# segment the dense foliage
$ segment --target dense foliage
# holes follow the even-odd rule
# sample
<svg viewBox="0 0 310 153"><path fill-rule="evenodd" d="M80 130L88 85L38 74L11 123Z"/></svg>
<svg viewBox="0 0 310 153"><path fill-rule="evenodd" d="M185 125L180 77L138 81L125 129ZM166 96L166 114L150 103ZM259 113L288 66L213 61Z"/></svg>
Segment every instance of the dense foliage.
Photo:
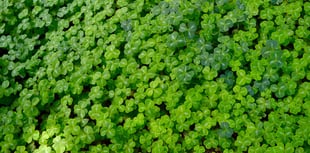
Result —
<svg viewBox="0 0 310 153"><path fill-rule="evenodd" d="M109 152L124 153L139 152L170 153L191 152L202 153L207 152L294 153L310 152L310 2L302 0L115 0L0 0L0 152L6 153L13 152L19 153L32 152L36 153L91 152L105 153Z"/></svg>

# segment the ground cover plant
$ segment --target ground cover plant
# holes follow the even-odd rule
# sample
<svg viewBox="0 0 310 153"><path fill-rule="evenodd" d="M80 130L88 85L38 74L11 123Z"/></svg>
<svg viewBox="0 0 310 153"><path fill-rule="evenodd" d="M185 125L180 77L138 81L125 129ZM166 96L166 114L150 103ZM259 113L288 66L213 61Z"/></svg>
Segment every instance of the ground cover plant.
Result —
<svg viewBox="0 0 310 153"><path fill-rule="evenodd" d="M245 152L254 153L310 153L310 29L310 2L303 0L118 0L0 0L0 153L24 153L28 152L41 153L85 152L102 153L114 152L119 153L145 152L162 153L168 152L223 153Z"/></svg>

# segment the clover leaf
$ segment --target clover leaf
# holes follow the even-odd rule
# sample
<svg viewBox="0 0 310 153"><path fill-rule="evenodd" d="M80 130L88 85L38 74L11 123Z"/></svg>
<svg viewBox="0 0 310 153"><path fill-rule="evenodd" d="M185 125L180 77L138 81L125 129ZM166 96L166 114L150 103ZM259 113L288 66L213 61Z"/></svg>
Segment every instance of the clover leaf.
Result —
<svg viewBox="0 0 310 153"><path fill-rule="evenodd" d="M53 144L52 146L56 153L63 153L65 151L65 147L66 141L59 136L56 136L53 140Z"/></svg>

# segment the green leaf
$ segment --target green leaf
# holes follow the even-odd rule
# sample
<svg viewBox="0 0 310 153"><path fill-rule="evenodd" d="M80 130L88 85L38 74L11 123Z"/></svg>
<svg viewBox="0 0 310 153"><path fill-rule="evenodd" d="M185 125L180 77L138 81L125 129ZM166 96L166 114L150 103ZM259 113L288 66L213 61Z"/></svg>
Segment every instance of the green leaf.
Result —
<svg viewBox="0 0 310 153"><path fill-rule="evenodd" d="M6 80L2 82L2 88L6 89L7 88L9 87L10 83L8 80Z"/></svg>
<svg viewBox="0 0 310 153"><path fill-rule="evenodd" d="M53 140L53 144L52 146L56 153L61 153L65 152L66 147L65 149L65 147L67 142L59 136L56 136ZM45 148L46 150L49 148Z"/></svg>
<svg viewBox="0 0 310 153"><path fill-rule="evenodd" d="M46 145L40 145L38 149L34 150L34 153L52 153L52 148Z"/></svg>
<svg viewBox="0 0 310 153"><path fill-rule="evenodd" d="M152 152L157 153L169 152L168 151L168 147L164 145L162 140L157 140L159 141L155 141L152 145Z"/></svg>
<svg viewBox="0 0 310 153"><path fill-rule="evenodd" d="M16 149L17 150L13 153L27 153L26 148L25 146L17 146Z"/></svg>
<svg viewBox="0 0 310 153"><path fill-rule="evenodd" d="M35 126L33 125L31 126L24 127L23 131L24 131L23 135L23 139L28 143L30 143L34 140L38 140L40 136L40 134L38 130L35 130Z"/></svg>
<svg viewBox="0 0 310 153"><path fill-rule="evenodd" d="M74 108L74 113L78 115L79 117L84 118L87 112L87 109L86 109L79 105L75 105Z"/></svg>
<svg viewBox="0 0 310 153"><path fill-rule="evenodd" d="M219 129L218 133L220 137L225 138L229 138L231 137L233 133L233 128L232 130L229 126L229 123L225 122L221 122L220 125L221 129Z"/></svg>
<svg viewBox="0 0 310 153"><path fill-rule="evenodd" d="M202 146L201 146L198 145L194 147L194 152L197 153L205 153L205 148Z"/></svg>
<svg viewBox="0 0 310 153"><path fill-rule="evenodd" d="M204 73L204 78L207 80L213 80L218 74L216 70L212 69L208 66L206 66L202 71L203 75Z"/></svg>

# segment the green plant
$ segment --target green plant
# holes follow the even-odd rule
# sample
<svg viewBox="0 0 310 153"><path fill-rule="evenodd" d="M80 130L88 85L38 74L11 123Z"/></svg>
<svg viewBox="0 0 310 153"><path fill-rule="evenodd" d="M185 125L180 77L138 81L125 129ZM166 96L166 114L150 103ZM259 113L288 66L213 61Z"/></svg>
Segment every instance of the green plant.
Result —
<svg viewBox="0 0 310 153"><path fill-rule="evenodd" d="M302 0L217 0L174 0L154 1L99 0L41 1L22 0L17 2L1 0L0 7L0 152L14 152L18 153L33 152L59 153L68 152L159 152L222 152L226 153L239 152L310 152L310 93L310 45L310 3Z"/></svg>

